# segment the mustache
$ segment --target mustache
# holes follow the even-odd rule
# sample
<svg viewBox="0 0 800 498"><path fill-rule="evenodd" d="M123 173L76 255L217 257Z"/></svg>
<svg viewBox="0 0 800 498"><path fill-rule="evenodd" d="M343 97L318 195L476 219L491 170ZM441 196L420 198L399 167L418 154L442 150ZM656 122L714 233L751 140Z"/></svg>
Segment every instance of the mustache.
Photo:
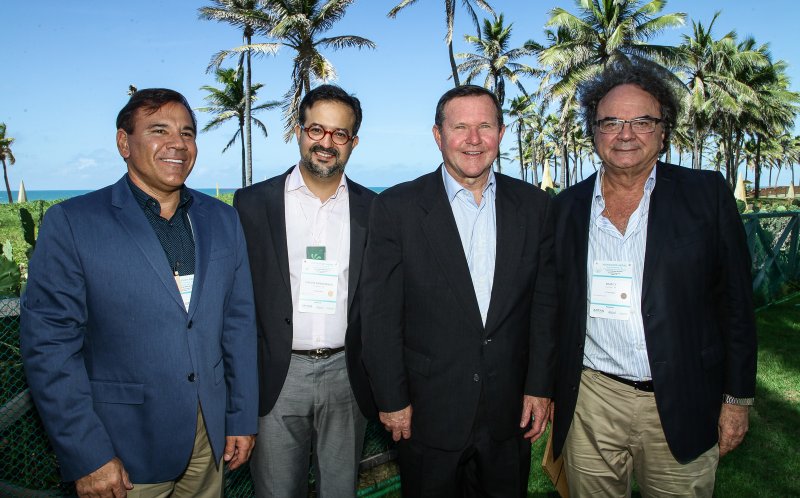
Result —
<svg viewBox="0 0 800 498"><path fill-rule="evenodd" d="M338 149L334 148L327 148L322 146L318 144L311 146L310 153L321 152L331 154L338 158L339 157L339 153Z"/></svg>

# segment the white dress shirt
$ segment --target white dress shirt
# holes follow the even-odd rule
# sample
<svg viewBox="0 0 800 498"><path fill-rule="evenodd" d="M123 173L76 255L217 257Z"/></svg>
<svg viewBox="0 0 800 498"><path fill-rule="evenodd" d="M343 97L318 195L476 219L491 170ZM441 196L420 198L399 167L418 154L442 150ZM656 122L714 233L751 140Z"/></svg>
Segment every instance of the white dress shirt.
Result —
<svg viewBox="0 0 800 498"><path fill-rule="evenodd" d="M335 348L344 346L347 322L348 283L350 248L350 229L349 196L344 174L336 191L330 198L323 202L306 186L298 164L287 177L285 189L285 214L287 245L293 309L293 338L292 349L303 350L322 348ZM308 246L325 246L325 260L338 262L337 302L334 314L298 312L299 292L302 265Z"/></svg>

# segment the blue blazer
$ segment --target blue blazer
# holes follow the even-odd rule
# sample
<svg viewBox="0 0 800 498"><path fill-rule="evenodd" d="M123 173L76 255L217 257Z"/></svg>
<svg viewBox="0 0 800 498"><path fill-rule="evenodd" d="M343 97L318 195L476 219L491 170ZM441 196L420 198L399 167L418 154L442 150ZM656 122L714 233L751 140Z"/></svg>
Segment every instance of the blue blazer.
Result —
<svg viewBox="0 0 800 498"><path fill-rule="evenodd" d="M202 410L215 459L221 459L226 435L247 435L257 433L258 389L256 359L256 332L251 280L244 238L235 209L194 190L189 214L196 245L195 278L189 310L184 307L162 246L123 177L114 185L52 206L46 213L30 265L28 287L22 299L20 342L24 365L31 392L60 463L63 479L74 480L91 473L117 455L136 484L173 480L185 469L193 449L198 405Z"/></svg>

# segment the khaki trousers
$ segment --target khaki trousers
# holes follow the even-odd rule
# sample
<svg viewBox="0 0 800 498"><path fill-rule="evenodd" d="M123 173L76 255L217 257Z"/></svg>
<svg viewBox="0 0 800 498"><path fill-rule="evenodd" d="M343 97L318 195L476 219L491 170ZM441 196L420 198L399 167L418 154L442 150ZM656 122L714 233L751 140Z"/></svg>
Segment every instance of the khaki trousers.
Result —
<svg viewBox="0 0 800 498"><path fill-rule="evenodd" d="M582 374L577 404L564 449L566 475L571 496L631 497L631 475L635 476L643 497L679 496L684 497L712 497L715 483L715 474L719 458L718 444L688 464L678 463L671 454L662 429L656 406L654 393L640 391L586 368Z"/></svg>
<svg viewBox="0 0 800 498"><path fill-rule="evenodd" d="M215 462L201 410L198 404L197 424L193 451L186 469L176 480L152 484L146 484L134 483L134 488L127 493L128 498L222 498L223 470L222 462Z"/></svg>

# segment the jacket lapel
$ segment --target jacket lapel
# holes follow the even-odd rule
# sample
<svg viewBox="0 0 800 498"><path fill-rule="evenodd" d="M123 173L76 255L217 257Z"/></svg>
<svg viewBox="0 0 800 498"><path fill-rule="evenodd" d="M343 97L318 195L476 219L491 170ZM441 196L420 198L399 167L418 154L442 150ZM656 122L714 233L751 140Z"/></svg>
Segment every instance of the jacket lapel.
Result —
<svg viewBox="0 0 800 498"><path fill-rule="evenodd" d="M200 297L201 291L204 287L203 283L206 276L210 257L212 230L211 224L207 219L207 209L206 204L199 195L192 191L194 199L192 205L189 209L189 216L195 244L195 268L192 292L188 313L191 319L197 307Z"/></svg>
<svg viewBox="0 0 800 498"><path fill-rule="evenodd" d="M163 249L154 231L148 222L140 206L136 201L127 183L126 177L124 175L112 188L112 205L117 208L115 214L119 223L128 233L133 242L140 250L164 286L166 291L181 308L186 310L174 279L171 273L168 261Z"/></svg>
<svg viewBox="0 0 800 498"><path fill-rule="evenodd" d="M671 217L675 184L672 173L674 166L658 161L656 173L656 184L651 196L648 218L647 236L645 252L645 258L643 271L642 304L646 301L649 289L653 280L652 276L658 264L662 248L667 242L667 235L671 222Z"/></svg>
<svg viewBox="0 0 800 498"><path fill-rule="evenodd" d="M266 225L265 229L269 231L277 262L286 292L291 296L291 285L289 271L288 251L286 229L285 204L284 200L286 179L291 170L291 167L287 172L271 181L266 192L266 197L264 201L266 212L265 221Z"/></svg>
<svg viewBox="0 0 800 498"><path fill-rule="evenodd" d="M495 206L496 220L496 250L495 265L490 303L487 315L486 329L491 330L499 318L506 315L506 306L511 304L506 297L509 293L511 283L515 281L516 263L521 256L526 235L524 222L520 217L519 200L511 189L507 179L500 174L495 174L496 184Z"/></svg>
<svg viewBox="0 0 800 498"><path fill-rule="evenodd" d="M466 258L451 207L448 202L440 168L428 176L428 181L420 197L420 206L426 214L422 218L421 227L428 241L434 256L458 301L462 306L468 321L476 325L479 330L483 329L482 321Z"/></svg>

